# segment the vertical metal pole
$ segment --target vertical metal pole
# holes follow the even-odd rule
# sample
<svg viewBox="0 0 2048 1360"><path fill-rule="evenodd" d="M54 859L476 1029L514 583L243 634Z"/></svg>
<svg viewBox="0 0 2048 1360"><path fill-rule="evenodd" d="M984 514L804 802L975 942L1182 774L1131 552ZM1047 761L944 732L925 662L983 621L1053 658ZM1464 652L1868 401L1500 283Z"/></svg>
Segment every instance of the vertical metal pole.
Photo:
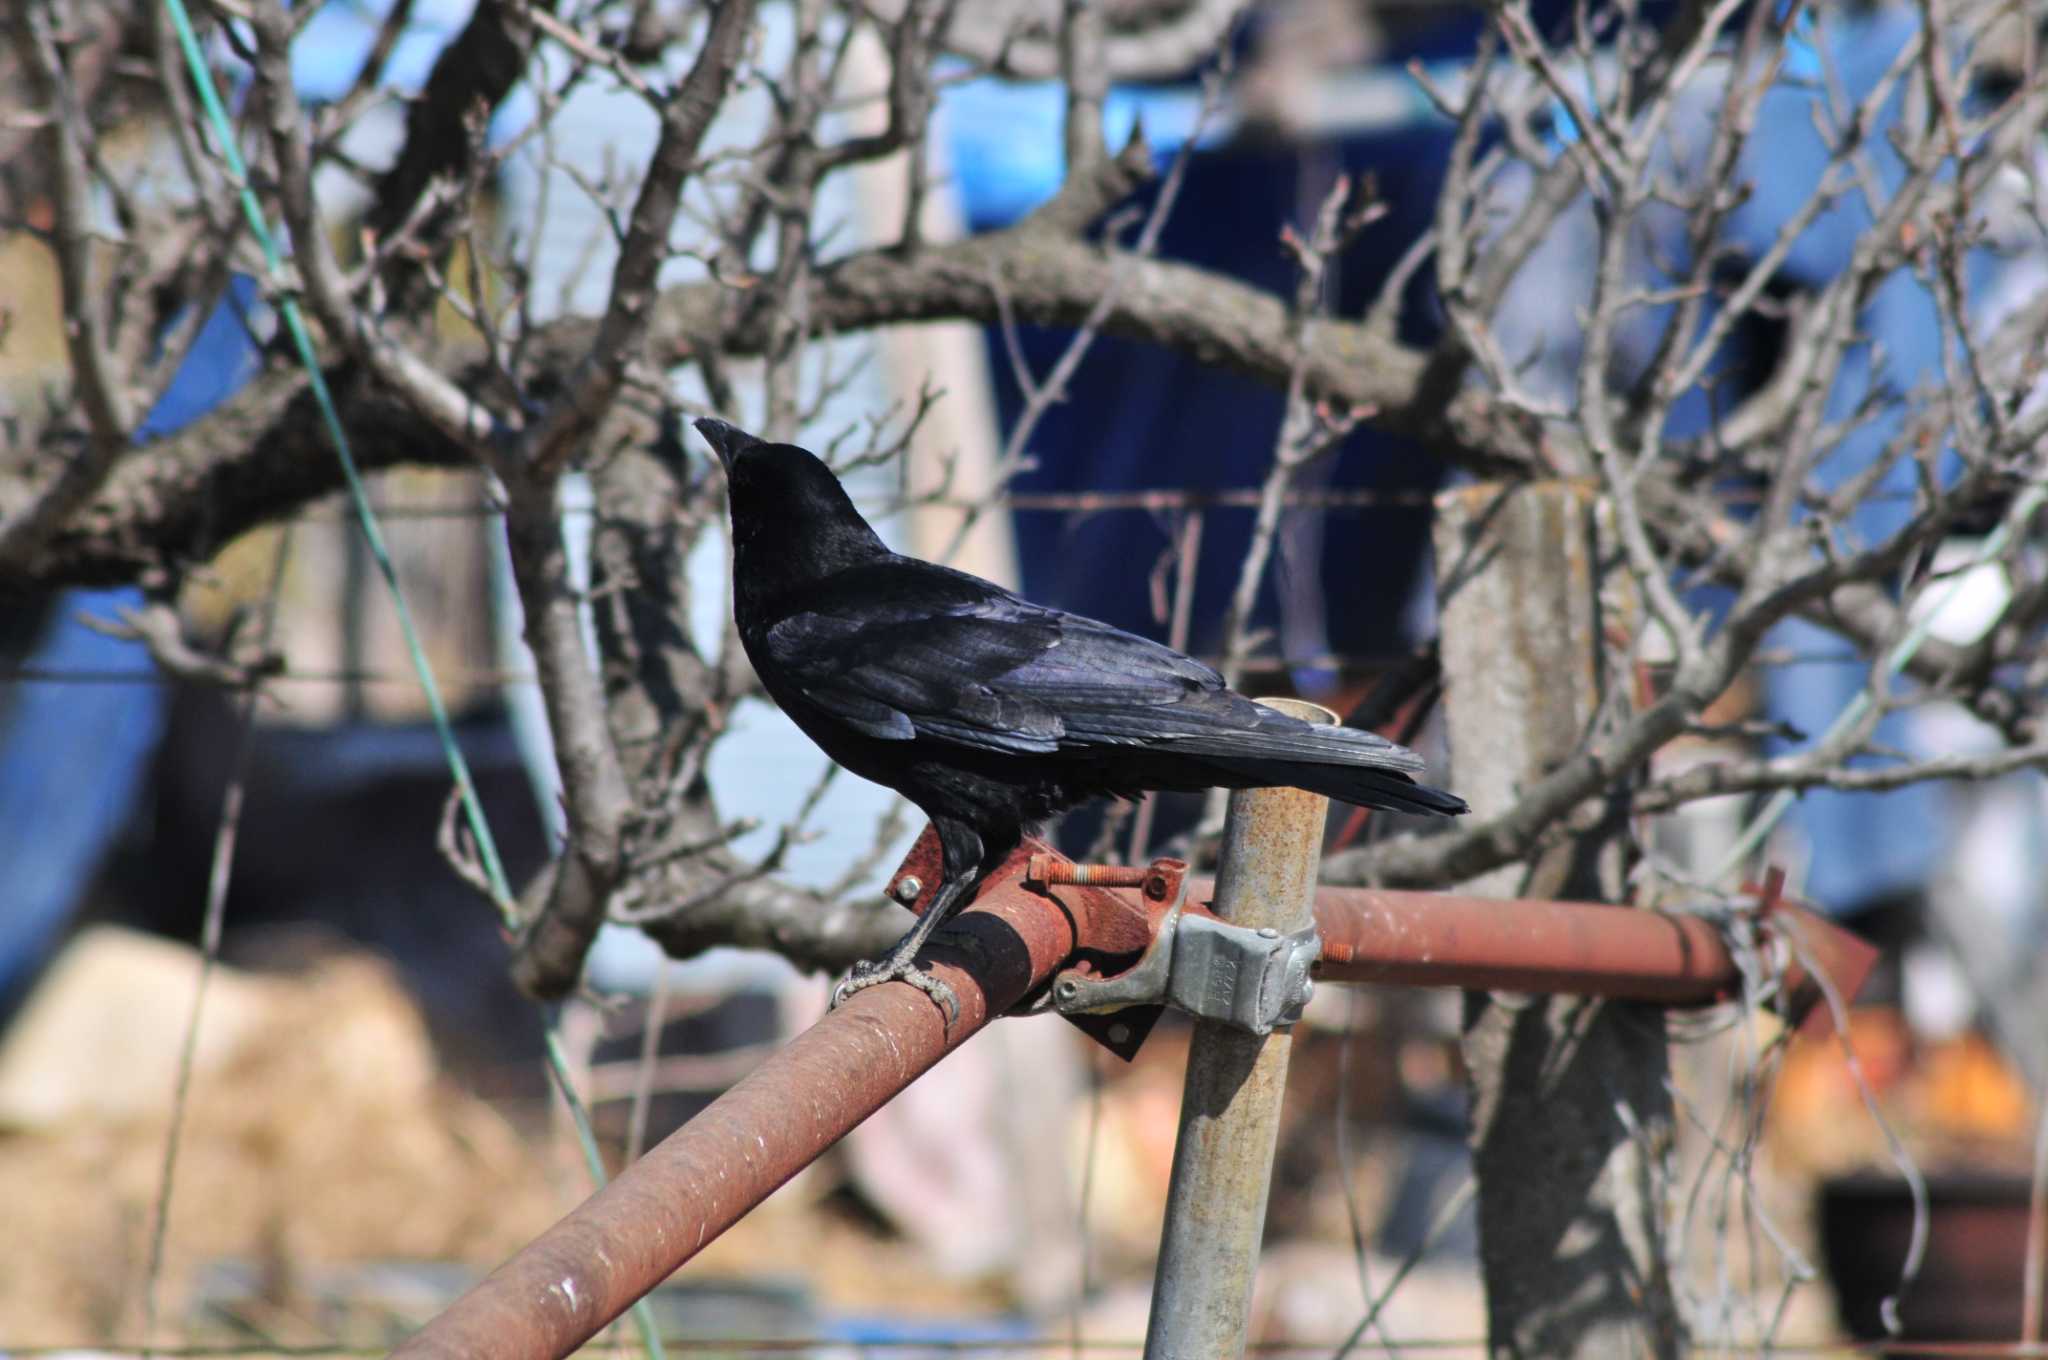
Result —
<svg viewBox="0 0 2048 1360"><path fill-rule="evenodd" d="M1145 1350L1146 1360L1227 1360L1244 1354L1252 1289L1263 1230L1292 1036L1286 1030L1259 1036L1208 1021L1197 1021L1189 1053L1182 1108ZM1229 798L1213 908L1232 923L1288 933L1310 925L1328 800L1300 789L1274 788L1234 791ZM1320 706L1291 700L1266 700L1267 705L1309 722L1334 726L1337 716Z"/></svg>

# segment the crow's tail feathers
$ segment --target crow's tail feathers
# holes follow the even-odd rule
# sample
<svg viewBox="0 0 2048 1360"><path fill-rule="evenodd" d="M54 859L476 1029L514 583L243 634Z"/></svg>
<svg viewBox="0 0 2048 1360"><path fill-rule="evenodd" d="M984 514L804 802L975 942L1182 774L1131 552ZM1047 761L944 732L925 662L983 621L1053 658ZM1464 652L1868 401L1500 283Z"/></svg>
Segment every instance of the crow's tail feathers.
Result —
<svg viewBox="0 0 2048 1360"><path fill-rule="evenodd" d="M1217 782L1225 786L1285 786L1302 788L1354 805L1421 815L1457 815L1469 810L1463 798L1418 782L1426 767L1421 755L1369 731L1350 727L1311 725L1227 692L1198 711L1208 720L1200 730L1175 738L1172 748L1198 754L1222 776Z"/></svg>
<svg viewBox="0 0 2048 1360"><path fill-rule="evenodd" d="M1468 812L1468 804L1459 796L1418 782L1400 772L1350 765L1261 757L1229 757L1213 760L1214 765L1232 777L1222 781L1228 785L1298 787L1353 805L1420 815L1454 815Z"/></svg>

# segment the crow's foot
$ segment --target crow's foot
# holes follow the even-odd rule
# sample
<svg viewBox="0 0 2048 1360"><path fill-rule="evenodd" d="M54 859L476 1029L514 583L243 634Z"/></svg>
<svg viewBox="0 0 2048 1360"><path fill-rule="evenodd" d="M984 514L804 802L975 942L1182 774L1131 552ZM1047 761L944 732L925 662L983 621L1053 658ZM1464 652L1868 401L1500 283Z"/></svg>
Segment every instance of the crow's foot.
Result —
<svg viewBox="0 0 2048 1360"><path fill-rule="evenodd" d="M954 990L928 970L917 966L910 957L892 956L881 961L858 964L834 989L831 1005L836 1008L857 992L889 981L902 981L926 993L944 1009L948 1028L959 1019L959 1004Z"/></svg>

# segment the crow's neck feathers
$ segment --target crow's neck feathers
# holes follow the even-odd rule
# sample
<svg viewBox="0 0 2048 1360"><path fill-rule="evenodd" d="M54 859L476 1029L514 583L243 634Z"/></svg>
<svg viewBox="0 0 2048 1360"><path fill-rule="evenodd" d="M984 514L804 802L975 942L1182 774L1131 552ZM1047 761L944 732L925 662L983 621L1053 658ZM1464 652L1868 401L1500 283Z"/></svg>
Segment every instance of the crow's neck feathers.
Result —
<svg viewBox="0 0 2048 1360"><path fill-rule="evenodd" d="M738 452L728 467L734 538L736 591L746 598L762 600L864 563L892 556L888 548L857 511L835 475L820 459L796 446L761 443Z"/></svg>

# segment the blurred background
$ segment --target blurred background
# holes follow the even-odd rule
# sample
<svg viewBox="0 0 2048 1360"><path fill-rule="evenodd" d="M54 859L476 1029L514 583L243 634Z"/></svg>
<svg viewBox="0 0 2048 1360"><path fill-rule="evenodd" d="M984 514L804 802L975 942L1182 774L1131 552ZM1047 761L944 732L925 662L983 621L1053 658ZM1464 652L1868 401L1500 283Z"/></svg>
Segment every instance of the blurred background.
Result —
<svg viewBox="0 0 2048 1360"><path fill-rule="evenodd" d="M270 647L283 658L244 734L241 692L168 673L122 619L150 598L137 584L12 589L0 610L0 1309L0 1353L174 1341L199 1347L379 1347L407 1331L587 1194L589 1183L541 1058L556 1033L614 1168L688 1118L823 1009L830 981L765 952L721 948L673 962L635 928L606 926L575 995L542 1007L513 985L505 926L443 857L450 774L382 579L345 500L330 495L244 535L177 583L175 606L191 637L223 638L274 589ZM1935 1243L1904 1306L1918 1336L2019 1336L2043 1061L2048 801L2037 769L1964 783L1805 793L1769 843L1797 894L1885 947L1885 963L1837 1038L1786 1035L1761 1012L1676 1017L1670 1253L1701 1344L1844 1348L1875 1338L1917 1226ZM901 457L850 469L849 484L892 542L1217 660L1241 651L1242 686L1354 710L1435 646L1432 496L1469 479L1416 435L1360 426L1291 482L1249 617L1232 615L1287 394L1127 335L1101 334L1051 399L1044 396L1077 327L944 322L819 343L845 367L800 425L818 449L939 395ZM1049 1017L1008 1021L954 1056L707 1250L656 1297L673 1336L816 1341L815 1354L1033 1353L1142 1336L1188 1036L1171 1016L1128 1064ZM1459 128L1418 91L1495 59L1482 9L1394 0L1264 0L1179 66L1113 85L1102 114L1112 148L1140 126L1177 192L1155 250L1286 297L1298 274L1281 234L1304 231L1341 177L1370 180L1381 210L1329 258L1320 304L1347 318L1383 299L1395 334L1425 346L1446 326L1426 270L1400 269L1434 215ZM1253 1330L1273 1346L1483 1354L1487 1317L1477 1261L1456 996L1323 987L1298 1032ZM479 470L409 467L375 475L369 492L512 883L526 883L562 845L563 798L491 479ZM488 141L548 147L494 159L474 230L521 243L528 324L603 308L620 201L658 132L624 81L594 77L513 92L491 115ZM909 210L935 241L1011 228L1061 189L1063 86L947 61L936 84L921 202L881 166L825 182L835 251L886 244ZM742 698L704 759L733 850L816 892L875 897L922 824L887 792L842 775L762 699ZM298 9L290 79L309 108L360 101L343 143L351 163L380 166L404 144L406 104L473 14L455 0L331 1ZM1871 667L1815 625L1784 625L1701 726L1658 752L1659 771L1798 746L1869 683ZM0 238L0 416L52 402L71 371L49 186L13 179ZM139 444L181 431L255 380L279 350L270 301L237 273L135 434ZM1520 370L1531 391L1571 390L1577 289L1595 262L1567 243L1548 248L1504 299L1501 332L1554 339ZM1769 253L1831 159L1797 114L1782 111L1732 230L1753 255ZM1859 4L1808 27L1803 41L1856 101L1889 71L1924 9ZM1057 833L1068 853L1129 862L1192 843L1205 809L1193 798L1076 813ZM1739 792L1665 813L1647 839L1702 873L1732 845L1756 800ZM137 178L173 156L175 107L137 94L95 152ZM726 637L726 553L716 519L686 556L691 631L706 656ZM1883 739L1906 751L1969 752L1989 739L1960 706L1898 711ZM1785 299L1845 269L1861 227L1803 234L1772 277ZM1721 365L1754 388L1775 370L1796 306L1736 326ZM1966 644L2017 588L1995 572L1955 593L1934 628ZM764 137L774 100L760 81L730 99L710 142L737 157ZM1939 331L1900 296L1886 359L1917 374L1941 363ZM1442 724L1426 686L1377 718L1444 767ZM2031 301L2042 285L2040 248L2007 250L1986 292ZM764 7L753 64L771 71L798 36L798 8ZM589 554L596 496L572 474L561 499L572 559ZM342 239L372 205L338 172L319 191ZM153 38L124 29L105 60L148 73ZM210 900L218 910L217 967L192 1024ZM229 789L239 803L229 878L211 882ZM1333 853L1390 830L1336 810ZM714 278L716 259L679 252L663 281ZM1713 427L1706 400L1672 415L1674 440ZM719 405L694 368L674 379L685 407ZM841 136L882 117L870 104L825 115ZM690 479L711 477L695 440L672 450ZM31 127L25 84L9 79L11 126ZM1539 30L1568 30L1570 6L1535 6ZM2031 37L2002 74L2033 80ZM1917 1220L1902 1161L1933 1195ZM371 101L357 75L383 42Z"/></svg>

